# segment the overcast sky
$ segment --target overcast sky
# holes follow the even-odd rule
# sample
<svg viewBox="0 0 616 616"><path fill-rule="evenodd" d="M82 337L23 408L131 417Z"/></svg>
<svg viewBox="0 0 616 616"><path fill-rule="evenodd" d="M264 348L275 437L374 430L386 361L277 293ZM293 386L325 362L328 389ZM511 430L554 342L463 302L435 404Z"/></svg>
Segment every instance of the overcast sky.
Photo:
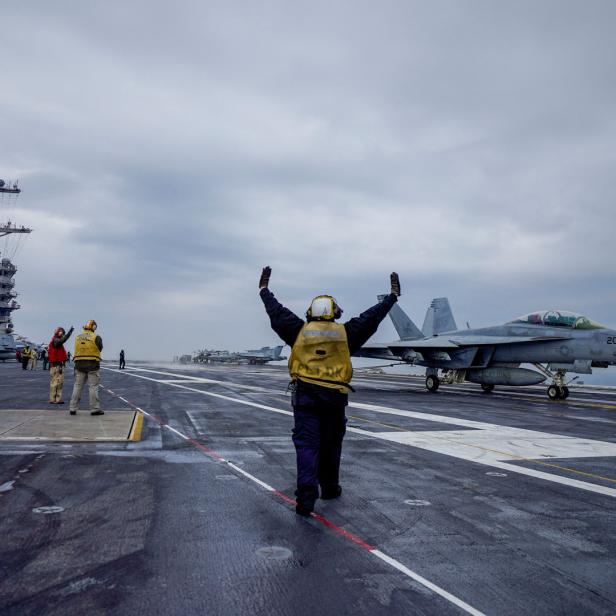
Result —
<svg viewBox="0 0 616 616"><path fill-rule="evenodd" d="M17 210L0 203L2 216L35 228L17 255L17 288L23 308L13 315L17 331L37 341L49 340L54 327L97 319L109 358L125 347L128 358L163 359L204 347L238 350L276 343L256 290L262 265L273 267L271 287L279 299L302 315L314 294L333 293L349 317L374 303L376 294L388 290L390 270L399 271L403 286L402 306L421 325L430 298L448 295L459 325L493 325L539 308L564 307L616 326L616 209L616 3L609 1L559 1L211 2L65 2L58 0L3 3L0 42L0 178L20 178L23 189ZM374 340L396 338L389 321L382 325Z"/></svg>

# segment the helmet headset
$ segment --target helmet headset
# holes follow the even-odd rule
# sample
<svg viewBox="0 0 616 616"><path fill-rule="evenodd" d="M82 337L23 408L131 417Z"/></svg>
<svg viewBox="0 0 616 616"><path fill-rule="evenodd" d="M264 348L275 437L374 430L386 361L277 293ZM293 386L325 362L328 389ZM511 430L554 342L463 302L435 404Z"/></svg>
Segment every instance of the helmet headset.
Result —
<svg viewBox="0 0 616 616"><path fill-rule="evenodd" d="M313 299L306 313L307 320L317 320L332 321L342 317L343 310L338 305L334 297L327 295L320 295Z"/></svg>
<svg viewBox="0 0 616 616"><path fill-rule="evenodd" d="M97 327L97 323L93 320L89 320L83 327L83 329L88 330L93 332L95 331Z"/></svg>

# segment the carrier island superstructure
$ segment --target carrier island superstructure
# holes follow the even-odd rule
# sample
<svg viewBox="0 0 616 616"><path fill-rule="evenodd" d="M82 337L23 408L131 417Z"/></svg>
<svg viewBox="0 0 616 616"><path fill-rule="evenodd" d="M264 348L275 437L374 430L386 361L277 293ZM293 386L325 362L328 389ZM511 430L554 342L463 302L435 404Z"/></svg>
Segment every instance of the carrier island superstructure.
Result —
<svg viewBox="0 0 616 616"><path fill-rule="evenodd" d="M14 290L15 284L14 276L18 270L12 260L19 244L12 241L13 237L31 233L31 229L17 225L13 222L0 220L0 238L4 238L0 244L0 360L15 359L16 346L13 331L12 313L21 307L17 301L17 294ZM0 204L6 200L9 204L18 197L21 192L17 182L8 184L0 179Z"/></svg>

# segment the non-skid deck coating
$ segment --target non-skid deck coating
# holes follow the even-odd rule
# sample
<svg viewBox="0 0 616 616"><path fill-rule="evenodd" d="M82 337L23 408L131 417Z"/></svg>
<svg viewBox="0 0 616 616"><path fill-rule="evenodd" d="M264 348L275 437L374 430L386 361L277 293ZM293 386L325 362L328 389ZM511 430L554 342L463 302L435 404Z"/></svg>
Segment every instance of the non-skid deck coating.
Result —
<svg viewBox="0 0 616 616"><path fill-rule="evenodd" d="M567 402L549 402L540 388L500 390L485 396L474 386L443 387L437 394L426 393L420 381L394 376L356 374L342 465L343 496L335 501L317 501L318 518L297 519L292 508L296 461L290 435L292 420L284 370L273 367L139 365L125 371L103 370L102 406L146 411L141 443L0 443L0 613L5 614L460 614L616 614L616 538L616 393L577 388ZM0 366L0 409L43 407L49 374L25 372L10 364Z"/></svg>
<svg viewBox="0 0 616 616"><path fill-rule="evenodd" d="M123 410L107 411L101 416L91 416L86 410L71 416L68 411L32 409L4 410L0 408L0 441L15 441L86 442L94 441L105 442L139 440L140 436L142 419L139 412Z"/></svg>

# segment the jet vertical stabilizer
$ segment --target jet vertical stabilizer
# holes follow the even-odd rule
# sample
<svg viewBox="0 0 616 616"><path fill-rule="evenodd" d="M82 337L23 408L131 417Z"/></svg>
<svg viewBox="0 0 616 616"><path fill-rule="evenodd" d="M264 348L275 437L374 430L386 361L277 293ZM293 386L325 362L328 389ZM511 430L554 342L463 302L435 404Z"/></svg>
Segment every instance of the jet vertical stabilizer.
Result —
<svg viewBox="0 0 616 616"><path fill-rule="evenodd" d="M410 318L396 302L389 311L389 315L398 334L401 340L414 340L423 338L424 336ZM381 302L386 295L378 295L377 298Z"/></svg>
<svg viewBox="0 0 616 616"><path fill-rule="evenodd" d="M431 303L427 311L422 329L423 334L427 337L447 332L457 331L457 326L449 303L448 298L434 298Z"/></svg>

